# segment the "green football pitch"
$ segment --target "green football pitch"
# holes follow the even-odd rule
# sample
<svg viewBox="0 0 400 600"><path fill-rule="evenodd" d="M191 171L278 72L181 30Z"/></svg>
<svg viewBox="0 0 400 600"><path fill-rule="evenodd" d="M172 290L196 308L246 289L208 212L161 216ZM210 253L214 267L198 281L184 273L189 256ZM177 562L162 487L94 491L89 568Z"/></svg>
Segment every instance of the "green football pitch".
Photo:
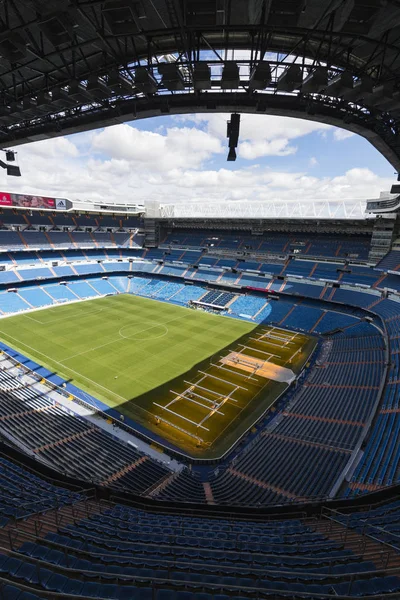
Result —
<svg viewBox="0 0 400 600"><path fill-rule="evenodd" d="M267 335L255 324L131 295L117 295L94 300L64 305L2 319L0 323L0 338L7 344L101 400L106 404L194 456L217 457L231 446L287 387L287 383L269 380L250 372L258 360L265 359L269 351L274 364L284 367L294 354L290 367L296 373L307 359L315 341L301 334L273 333L279 336L288 336L286 346L281 340L285 338L258 341L253 335ZM237 356L242 357L242 365L236 366ZM252 401L258 396L259 402Z"/></svg>

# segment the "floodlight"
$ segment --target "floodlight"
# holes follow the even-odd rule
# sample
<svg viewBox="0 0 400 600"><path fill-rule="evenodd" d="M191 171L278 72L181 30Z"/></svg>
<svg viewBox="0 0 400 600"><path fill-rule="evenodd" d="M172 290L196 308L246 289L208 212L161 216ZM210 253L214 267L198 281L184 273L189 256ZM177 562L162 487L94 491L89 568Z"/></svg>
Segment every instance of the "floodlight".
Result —
<svg viewBox="0 0 400 600"><path fill-rule="evenodd" d="M162 84L170 91L181 91L185 89L185 85L184 80L182 73L180 69L176 63L160 63L158 66L158 71L162 77Z"/></svg>
<svg viewBox="0 0 400 600"><path fill-rule="evenodd" d="M397 109L399 105L400 100L399 99L400 94L399 91L394 91L394 86L393 82L386 82L374 87L372 95L368 99L369 104L381 110L387 111Z"/></svg>
<svg viewBox="0 0 400 600"><path fill-rule="evenodd" d="M193 85L194 89L198 90L207 89L211 89L211 72L210 68L208 64L204 62L195 62L193 69Z"/></svg>
<svg viewBox="0 0 400 600"><path fill-rule="evenodd" d="M70 11L58 11L40 15L37 25L40 30L47 39L56 47L57 47L63 44L69 44L73 38L74 31L78 26L77 21L73 19Z"/></svg>
<svg viewBox="0 0 400 600"><path fill-rule="evenodd" d="M105 81L95 75L89 76L86 88L86 91L89 92L92 97L99 100L109 97L112 93L110 89L106 85Z"/></svg>
<svg viewBox="0 0 400 600"><path fill-rule="evenodd" d="M126 93L131 94L133 91L133 87L132 82L116 70L109 73L107 83L108 87L115 93Z"/></svg>
<svg viewBox="0 0 400 600"><path fill-rule="evenodd" d="M366 102L373 94L373 81L371 77L364 75L356 82L354 84L353 88L348 90L344 92L344 98L348 101L354 101L356 102L362 99Z"/></svg>
<svg viewBox="0 0 400 600"><path fill-rule="evenodd" d="M153 94L157 93L158 85L156 80L150 72L144 67L137 67L135 70L135 84L140 90L142 92L146 94L148 93Z"/></svg>
<svg viewBox="0 0 400 600"><path fill-rule="evenodd" d="M269 63L265 61L261 61L252 71L250 75L249 88L255 90L262 90L266 88L271 82L271 68Z"/></svg>
<svg viewBox="0 0 400 600"><path fill-rule="evenodd" d="M327 86L328 78L328 71L326 67L318 67L308 75L304 80L301 87L303 93L318 93Z"/></svg>
<svg viewBox="0 0 400 600"><path fill-rule="evenodd" d="M107 23L112 35L117 36L128 36L136 34L142 29L141 20L146 18L145 3L132 0L109 0L102 5L102 15Z"/></svg>
<svg viewBox="0 0 400 600"><path fill-rule="evenodd" d="M239 67L237 63L232 61L227 61L224 65L222 73L221 86L222 89L231 89L239 87L240 78L239 73Z"/></svg>
<svg viewBox="0 0 400 600"><path fill-rule="evenodd" d="M280 75L277 81L277 89L280 91L285 91L289 92L294 90L300 88L302 81L302 69L297 65L291 65Z"/></svg>
<svg viewBox="0 0 400 600"><path fill-rule="evenodd" d="M347 93L353 89L353 76L349 71L344 71L330 81L328 85L325 89L325 95L336 97L341 96Z"/></svg>

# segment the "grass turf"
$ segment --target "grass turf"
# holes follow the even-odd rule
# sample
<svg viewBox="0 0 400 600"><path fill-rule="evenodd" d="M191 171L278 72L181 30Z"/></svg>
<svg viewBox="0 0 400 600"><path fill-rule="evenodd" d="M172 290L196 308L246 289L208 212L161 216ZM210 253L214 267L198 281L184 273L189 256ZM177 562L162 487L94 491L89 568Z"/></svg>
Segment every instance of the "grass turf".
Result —
<svg viewBox="0 0 400 600"><path fill-rule="evenodd" d="M255 376L229 365L227 371L220 360L234 350L257 359L266 359L266 352L274 353L271 363L288 367L297 373L306 361L316 341L302 334L295 334L295 341L285 345L273 340L258 342L254 339L270 329L247 322L180 307L175 305L130 295L119 295L90 301L70 304L0 320L0 338L11 346L80 387L191 455L204 458L218 458L255 422L286 388L288 384ZM221 408L210 415L214 402L228 396L228 400ZM181 397L189 387L191 399ZM188 382L198 382L199 388L188 386ZM160 407L170 406L174 414ZM300 348L294 361L289 358ZM195 426L205 418L203 427ZM280 335L291 335L281 331Z"/></svg>
<svg viewBox="0 0 400 600"><path fill-rule="evenodd" d="M184 308L175 305L130 295L118 295L79 303L74 303L15 316L0 321L0 336L3 341L39 363L70 380L79 387L97 396L111 407L115 407L144 393L189 370L197 363L203 360L254 328L254 324Z"/></svg>

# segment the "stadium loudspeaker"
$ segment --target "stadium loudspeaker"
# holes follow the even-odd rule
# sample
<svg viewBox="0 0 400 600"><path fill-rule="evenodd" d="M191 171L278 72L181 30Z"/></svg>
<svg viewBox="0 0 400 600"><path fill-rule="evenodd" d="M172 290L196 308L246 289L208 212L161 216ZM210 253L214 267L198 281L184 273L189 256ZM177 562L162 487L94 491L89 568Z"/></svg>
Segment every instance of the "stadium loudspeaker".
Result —
<svg viewBox="0 0 400 600"><path fill-rule="evenodd" d="M0 167L1 167L7 170L7 175L12 176L21 176L20 168L17 166L13 165L9 165L4 162L5 161L0 160Z"/></svg>
<svg viewBox="0 0 400 600"><path fill-rule="evenodd" d="M15 153L13 151L9 150L7 150L6 153L6 160L9 162L14 162L15 160Z"/></svg>
<svg viewBox="0 0 400 600"><path fill-rule="evenodd" d="M14 176L19 177L21 176L21 172L19 167L14 165L7 165L7 175L10 176Z"/></svg>
<svg viewBox="0 0 400 600"><path fill-rule="evenodd" d="M230 161L236 161L236 153L235 149L238 145L240 122L240 115L236 113L231 115L231 120L227 122L227 134L228 140L229 152L227 160Z"/></svg>
<svg viewBox="0 0 400 600"><path fill-rule="evenodd" d="M227 136L229 139L229 147L237 147L239 136L240 118L240 114L231 114L231 120L227 122Z"/></svg>
<svg viewBox="0 0 400 600"><path fill-rule="evenodd" d="M227 161L233 162L237 160L236 159L237 157L235 148L229 148L229 152L228 154Z"/></svg>
<svg viewBox="0 0 400 600"><path fill-rule="evenodd" d="M393 184L391 188L390 194L400 194L400 185Z"/></svg>

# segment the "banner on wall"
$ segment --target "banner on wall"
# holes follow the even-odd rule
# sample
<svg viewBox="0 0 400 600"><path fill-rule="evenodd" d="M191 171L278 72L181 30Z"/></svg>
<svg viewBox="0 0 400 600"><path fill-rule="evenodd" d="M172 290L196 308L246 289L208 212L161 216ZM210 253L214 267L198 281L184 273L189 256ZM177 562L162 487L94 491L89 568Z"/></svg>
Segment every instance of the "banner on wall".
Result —
<svg viewBox="0 0 400 600"><path fill-rule="evenodd" d="M65 199L28 195L16 194L12 194L5 192L0 192L0 206L9 206L29 208L65 210L72 207L71 201Z"/></svg>
<svg viewBox="0 0 400 600"><path fill-rule="evenodd" d="M67 200L65 199L58 199L58 197L55 201L57 210L66 210L67 208Z"/></svg>
<svg viewBox="0 0 400 600"><path fill-rule="evenodd" d="M3 206L12 206L13 204L11 196L9 193L1 192L0 195L0 205Z"/></svg>

